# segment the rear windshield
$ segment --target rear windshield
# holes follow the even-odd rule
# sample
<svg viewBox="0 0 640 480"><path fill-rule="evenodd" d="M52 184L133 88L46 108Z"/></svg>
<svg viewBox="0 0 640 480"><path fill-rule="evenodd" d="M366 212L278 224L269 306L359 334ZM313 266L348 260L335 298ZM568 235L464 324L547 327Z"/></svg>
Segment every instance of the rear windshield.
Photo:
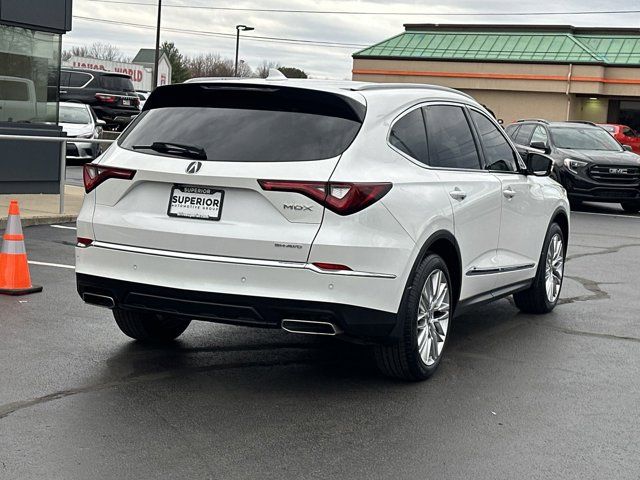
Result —
<svg viewBox="0 0 640 480"><path fill-rule="evenodd" d="M207 160L245 162L271 162L306 161L332 158L344 152L356 137L364 116L364 105L348 97L326 92L286 87L221 87L187 84L160 88L150 96L145 105L145 110L120 139L119 146L133 150L135 146L164 142L184 144L204 149ZM136 151L158 155L156 151L137 149Z"/></svg>
<svg viewBox="0 0 640 480"><path fill-rule="evenodd" d="M622 149L616 140L608 133L600 128L584 127L586 128L566 127L551 127L550 129L555 145L559 148L581 150L621 151Z"/></svg>
<svg viewBox="0 0 640 480"><path fill-rule="evenodd" d="M111 75L102 75L100 79L100 83L102 88L113 91L120 91L133 92L134 88L133 84L130 78L121 76Z"/></svg>

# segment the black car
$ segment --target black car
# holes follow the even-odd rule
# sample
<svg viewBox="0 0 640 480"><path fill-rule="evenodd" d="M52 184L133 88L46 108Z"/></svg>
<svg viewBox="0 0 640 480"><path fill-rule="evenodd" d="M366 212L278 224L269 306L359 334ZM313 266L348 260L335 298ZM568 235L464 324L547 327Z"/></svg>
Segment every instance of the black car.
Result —
<svg viewBox="0 0 640 480"><path fill-rule="evenodd" d="M123 129L140 111L140 100L136 93L130 76L125 74L88 69L62 68L60 76L60 101L85 103L91 106L99 119L104 121L108 129Z"/></svg>
<svg viewBox="0 0 640 480"><path fill-rule="evenodd" d="M518 121L506 127L506 131L522 155L533 150L542 150L554 159L553 178L563 185L567 192L571 203L575 206L584 201L619 203L626 212L640 212L640 156L631 152L629 147L623 146L601 127L589 122L552 122L536 119Z"/></svg>

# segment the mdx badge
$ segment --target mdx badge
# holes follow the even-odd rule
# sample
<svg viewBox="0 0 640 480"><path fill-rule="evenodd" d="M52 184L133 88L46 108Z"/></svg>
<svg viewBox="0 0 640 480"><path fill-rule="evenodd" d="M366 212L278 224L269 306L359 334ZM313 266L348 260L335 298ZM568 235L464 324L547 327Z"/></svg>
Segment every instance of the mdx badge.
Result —
<svg viewBox="0 0 640 480"><path fill-rule="evenodd" d="M309 212L313 211L311 206L306 205L290 204L283 204L283 208L284 210L305 211L309 211Z"/></svg>
<svg viewBox="0 0 640 480"><path fill-rule="evenodd" d="M198 173L200 170L202 166L202 162L198 161L194 161L189 164L186 169L186 173L193 174Z"/></svg>

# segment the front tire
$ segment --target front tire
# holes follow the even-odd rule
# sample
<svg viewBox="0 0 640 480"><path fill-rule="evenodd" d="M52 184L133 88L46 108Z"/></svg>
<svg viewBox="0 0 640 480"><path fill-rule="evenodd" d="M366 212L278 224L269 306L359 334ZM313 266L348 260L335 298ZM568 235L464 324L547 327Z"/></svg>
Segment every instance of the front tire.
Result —
<svg viewBox="0 0 640 480"><path fill-rule="evenodd" d="M161 342L167 342L173 340L182 334L190 324L191 320L171 317L149 312L139 311L130 311L118 309L114 309L113 314L116 322L121 331L126 335L134 339L144 342L154 343Z"/></svg>
<svg viewBox="0 0 640 480"><path fill-rule="evenodd" d="M622 201L621 206L625 212L630 213L636 213L640 212L640 202L635 202L631 201L633 202L623 202Z"/></svg>
<svg viewBox="0 0 640 480"><path fill-rule="evenodd" d="M414 275L409 290L400 307L398 317L402 331L400 340L396 343L376 346L375 353L377 364L382 373L389 376L411 381L418 381L427 379L434 373L439 365L450 334L451 318L453 313L452 304L454 298L450 276L447 266L441 257L435 254L429 254L421 263Z"/></svg>
<svg viewBox="0 0 640 480"><path fill-rule="evenodd" d="M548 230L543 246L536 275L530 288L512 295L516 306L522 311L526 313L543 314L552 311L555 307L559 298L564 276L564 269L566 252L564 235L558 223L553 223Z"/></svg>

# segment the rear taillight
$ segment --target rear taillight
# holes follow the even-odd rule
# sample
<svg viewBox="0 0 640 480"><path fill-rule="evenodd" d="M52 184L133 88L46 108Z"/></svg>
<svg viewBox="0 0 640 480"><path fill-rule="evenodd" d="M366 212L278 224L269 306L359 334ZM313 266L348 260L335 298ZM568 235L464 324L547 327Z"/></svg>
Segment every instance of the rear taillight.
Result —
<svg viewBox="0 0 640 480"><path fill-rule="evenodd" d="M312 199L334 212L343 216L352 214L362 210L379 200L392 189L392 183L355 183L333 182L284 181L276 180L258 180L262 190L292 192L299 193Z"/></svg>
<svg viewBox="0 0 640 480"><path fill-rule="evenodd" d="M106 180L112 178L127 180L132 180L136 172L135 170L126 169L122 168L96 165L97 164L85 164L83 168L83 179L86 193L88 193L94 189L100 184Z"/></svg>
<svg viewBox="0 0 640 480"><path fill-rule="evenodd" d="M95 98L105 103L116 103L118 99L118 97L113 95L99 93L95 93Z"/></svg>

